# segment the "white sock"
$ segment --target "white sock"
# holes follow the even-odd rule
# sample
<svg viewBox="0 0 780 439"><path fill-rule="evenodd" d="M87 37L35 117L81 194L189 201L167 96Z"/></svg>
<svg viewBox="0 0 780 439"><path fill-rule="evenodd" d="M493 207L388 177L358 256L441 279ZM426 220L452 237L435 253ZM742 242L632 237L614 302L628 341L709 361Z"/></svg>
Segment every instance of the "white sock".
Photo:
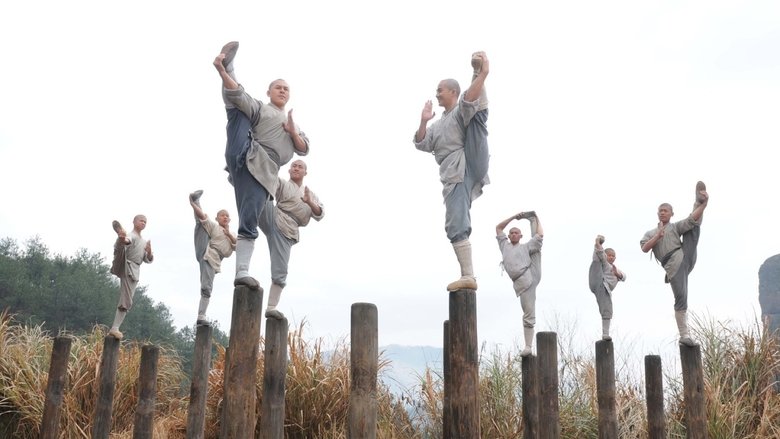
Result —
<svg viewBox="0 0 780 439"><path fill-rule="evenodd" d="M611 319L602 319L602 324L603 336L609 336L609 331L610 327Z"/></svg>
<svg viewBox="0 0 780 439"><path fill-rule="evenodd" d="M525 348L530 349L532 348L533 342L534 332L534 328L532 327L525 327L524 325L523 330L524 334Z"/></svg>
<svg viewBox="0 0 780 439"><path fill-rule="evenodd" d="M249 267L254 248L255 240L239 236L237 240L235 253L236 257L236 279L238 279L249 276Z"/></svg>
<svg viewBox="0 0 780 439"><path fill-rule="evenodd" d="M276 284L272 282L270 289L267 309L272 310L276 309L277 304L278 305L283 288L283 287Z"/></svg>
<svg viewBox="0 0 780 439"><path fill-rule="evenodd" d="M128 311L122 311L118 309L117 310L115 316L115 318L111 329L115 329L118 330L126 316L127 312Z"/></svg>
<svg viewBox="0 0 780 439"><path fill-rule="evenodd" d="M460 265L462 277L474 278L472 259L472 248L469 240L467 239L452 244L458 261Z"/></svg>
<svg viewBox="0 0 780 439"><path fill-rule="evenodd" d="M675 317L680 337L689 337L690 335L688 326L687 321L687 309L682 311L675 311Z"/></svg>
<svg viewBox="0 0 780 439"><path fill-rule="evenodd" d="M209 304L210 298L201 296L198 311L198 316L204 316L206 315L206 311Z"/></svg>

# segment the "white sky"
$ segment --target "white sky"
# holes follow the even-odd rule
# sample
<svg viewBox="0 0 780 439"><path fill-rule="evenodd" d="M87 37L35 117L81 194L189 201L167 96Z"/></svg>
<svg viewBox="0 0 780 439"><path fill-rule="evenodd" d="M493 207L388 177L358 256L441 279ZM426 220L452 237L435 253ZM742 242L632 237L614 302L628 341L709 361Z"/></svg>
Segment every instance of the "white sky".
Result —
<svg viewBox="0 0 780 439"><path fill-rule="evenodd" d="M142 268L141 280L152 298L169 306L178 327L194 323L199 295L198 272L192 245L193 219L187 196L193 189L204 188L203 205L211 215L226 206L236 220L235 202L224 171L225 118L219 92L220 82L211 62L226 41L239 40L236 73L249 92L263 100L268 82L281 76L290 82L295 119L312 141L307 182L326 205L325 219L302 230L302 242L294 247L287 285L280 306L294 327L305 318L310 336L348 340L350 305L367 301L379 306L379 344L441 345L442 322L447 318L446 284L459 276L457 261L444 233L441 188L434 158L416 150L411 141L424 101L432 99L438 80L454 76L464 87L470 79L470 53L484 49L489 57L491 183L472 207L474 260L478 283L478 340L508 347L521 339L521 309L507 276L500 274L494 224L521 210L537 210L545 229L543 279L537 293L538 330L551 330L558 320L576 328L574 343L586 347L600 336L600 316L586 282L594 235L605 234L629 280L615 291L613 332L619 345L645 353L675 354L677 348L670 287L662 283L663 269L639 249L639 238L656 224L656 205L671 202L680 220L689 212L696 180L706 181L711 197L702 232L697 266L690 278L690 310L716 318L749 323L759 314L757 269L766 258L780 252L780 211L775 194L780 110L780 5L774 2L479 2L399 1L387 6L369 2L182 2L5 2L0 8L0 46L5 57L0 84L0 236L23 242L38 234L53 252L72 255L82 247L109 257L114 236L111 219L130 225L133 214L146 213L156 261ZM229 331L234 258L229 258L217 280L209 315ZM258 241L251 271L267 289L270 276L265 240Z"/></svg>

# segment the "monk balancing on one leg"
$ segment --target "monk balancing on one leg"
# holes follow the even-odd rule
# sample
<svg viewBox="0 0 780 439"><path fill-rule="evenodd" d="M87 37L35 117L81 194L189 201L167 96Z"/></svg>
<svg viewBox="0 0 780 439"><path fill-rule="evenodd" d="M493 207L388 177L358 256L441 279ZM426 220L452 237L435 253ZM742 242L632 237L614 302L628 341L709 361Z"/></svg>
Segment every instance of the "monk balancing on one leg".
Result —
<svg viewBox="0 0 780 439"><path fill-rule="evenodd" d="M541 249L543 242L544 232L538 217L534 211L519 213L499 223L496 227L496 235L502 256L502 266L512 281L515 292L520 301L523 312L523 325L525 346L520 355L525 356L531 355L534 334L535 316L536 289L541 279ZM531 226L531 239L525 243L519 243L523 235L518 227L512 227L509 232L509 238L504 232L505 227L514 220L528 219Z"/></svg>
<svg viewBox="0 0 780 439"><path fill-rule="evenodd" d="M461 277L447 286L448 292L463 289L477 290L477 284L473 269L471 244L469 238L472 230L470 212L472 202L481 195L483 186L489 183L488 172L489 156L486 125L488 113L488 104L484 84L489 71L489 63L485 52L477 52L472 55L471 63L473 70L472 80L468 89L461 95L460 84L454 79L445 79L439 82L436 92L437 103L445 109L440 119L427 126L435 115L430 99L425 103L421 114L420 123L413 139L416 149L433 154L438 165L445 206L445 231L454 251L460 267Z"/></svg>
<svg viewBox="0 0 780 439"><path fill-rule="evenodd" d="M260 217L260 228L266 236L269 248L271 267L271 283L265 317L280 320L285 317L277 308L282 292L286 285L289 262L292 246L298 243L300 238L300 228L307 226L312 218L319 222L324 217L324 207L315 193L302 183L308 172L306 163L301 160L295 160L291 164L288 172L290 176L290 180L280 179L275 199L276 204L269 200Z"/></svg>
<svg viewBox="0 0 780 439"><path fill-rule="evenodd" d="M233 64L238 48L238 42L230 42L224 46L213 62L222 82L222 95L228 117L227 132L227 142L225 154L229 179L234 188L238 215L236 254L236 271L234 286L243 285L259 291L259 282L250 276L249 268L255 241L259 235L258 226L266 202L277 190L279 168L289 162L294 154L305 155L309 153L309 140L293 121L292 110L286 111L285 107L290 97L290 88L286 81L278 79L271 82L266 93L270 102L265 103L250 96L237 81Z"/></svg>
<svg viewBox="0 0 780 439"><path fill-rule="evenodd" d="M589 284L591 292L595 295L598 306L602 319L602 340L611 340L610 332L610 325L613 313L612 294L619 281L625 281L626 275L614 265L616 258L616 253L614 249L610 248L604 249L602 246L606 239L602 235L598 235L595 240L593 258L589 272Z"/></svg>
<svg viewBox="0 0 780 439"><path fill-rule="evenodd" d="M203 190L198 190L190 194L189 199L195 218L194 240L195 248L195 255L200 267L200 299L196 323L198 325L206 325L211 324L206 315L212 291L215 275L220 272L222 260L232 255L236 245L236 239L229 229L230 217L228 211L223 209L217 212L216 221L208 217L201 208L200 201Z"/></svg>
<svg viewBox="0 0 780 439"><path fill-rule="evenodd" d="M141 237L141 232L145 229L147 221L146 216L138 214L133 218L133 228L129 236L117 220L113 221L112 226L117 235L117 239L114 245L114 255L111 272L119 278L120 282L119 301L114 321L109 331L109 335L121 340L124 335L118 330L132 306L132 301L140 276L140 267L143 262L149 263L153 261L151 242Z"/></svg>
<svg viewBox="0 0 780 439"><path fill-rule="evenodd" d="M688 296L688 277L695 265L697 257L697 248L703 215L708 203L708 195L705 184L700 181L696 183L695 200L692 213L685 219L676 223L669 222L674 214L672 206L668 203L661 204L658 208L657 214L659 221L657 227L645 233L640 242L642 251L646 253L652 250L654 257L663 267L666 273L665 282L670 284L674 295L674 303L675 317L679 332L679 343L691 347L698 345L691 336L687 322Z"/></svg>

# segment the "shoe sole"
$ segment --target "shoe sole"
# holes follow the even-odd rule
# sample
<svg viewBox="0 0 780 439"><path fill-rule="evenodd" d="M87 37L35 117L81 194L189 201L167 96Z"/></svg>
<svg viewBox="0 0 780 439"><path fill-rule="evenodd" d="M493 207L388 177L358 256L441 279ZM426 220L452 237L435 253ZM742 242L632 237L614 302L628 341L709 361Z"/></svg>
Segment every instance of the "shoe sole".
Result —
<svg viewBox="0 0 780 439"><path fill-rule="evenodd" d="M704 201L699 199L700 193L702 191L706 191L706 185L702 181L698 181L696 184L695 200L700 203Z"/></svg>
<svg viewBox="0 0 780 439"><path fill-rule="evenodd" d="M232 41L224 45L221 51L221 53L225 54L225 57L222 62L223 66L227 67L234 59L240 44L236 41Z"/></svg>
<svg viewBox="0 0 780 439"><path fill-rule="evenodd" d="M189 194L189 199L194 202L199 199L203 192L202 190L197 190L199 191L195 191Z"/></svg>
<svg viewBox="0 0 780 439"><path fill-rule="evenodd" d="M234 280L234 286L238 287L239 286L245 286L253 290L259 290L260 288L259 282L250 276L247 276Z"/></svg>
<svg viewBox="0 0 780 439"><path fill-rule="evenodd" d="M266 312L265 315L266 318L272 318L280 321L284 319L285 317L282 313L277 311L278 312Z"/></svg>

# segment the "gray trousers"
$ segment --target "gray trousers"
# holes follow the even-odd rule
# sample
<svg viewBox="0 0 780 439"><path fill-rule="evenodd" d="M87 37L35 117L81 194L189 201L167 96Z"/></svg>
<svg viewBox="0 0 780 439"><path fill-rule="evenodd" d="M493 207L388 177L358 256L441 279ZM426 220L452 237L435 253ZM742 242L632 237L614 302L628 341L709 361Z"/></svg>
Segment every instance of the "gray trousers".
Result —
<svg viewBox="0 0 780 439"><path fill-rule="evenodd" d="M131 274L127 269L126 248L122 239L118 238L114 246L114 251L111 272L119 278L120 282L119 298L117 308L121 311L128 311L132 308L134 293L139 281L138 279L134 279Z"/></svg>
<svg viewBox="0 0 780 439"><path fill-rule="evenodd" d="M288 238L282 234L277 227L275 219L275 208L272 201L268 200L260 216L259 225L261 230L265 235L267 240L269 251L271 267L272 282L277 285L285 288L291 249L296 242Z"/></svg>
<svg viewBox="0 0 780 439"><path fill-rule="evenodd" d="M472 190L475 184L483 180L487 174L489 162L489 153L487 139L488 134L486 124L488 116L488 109L477 112L466 128L464 147L464 152L466 163L466 168L463 182L457 183L445 199L445 230L451 243L462 241L470 236L471 230L470 210L472 199Z"/></svg>
<svg viewBox="0 0 780 439"><path fill-rule="evenodd" d="M246 115L236 108L229 108L227 112L228 121L226 129L227 133L227 140L225 156L230 179L234 189L238 214L238 235L253 240L257 238L259 234L257 230L258 221L269 195L267 191L252 175L246 164L246 157L252 142L252 123Z"/></svg>
<svg viewBox="0 0 780 439"><path fill-rule="evenodd" d="M206 251L210 238L204 227L201 225L200 221L196 219L196 223L194 231L194 240L196 260L198 261L200 270L200 279L201 287L200 291L202 297L210 298L213 288L213 284L216 272L209 262L205 258Z"/></svg>
<svg viewBox="0 0 780 439"><path fill-rule="evenodd" d="M611 319L613 315L613 308L611 295L604 284L604 277L603 266L600 260L594 260L591 264L589 272L589 285L592 292L595 295L599 311L603 319Z"/></svg>
<svg viewBox="0 0 780 439"><path fill-rule="evenodd" d="M541 252L537 252L530 254L531 264L528 269L531 275L532 279L530 286L524 291L518 291L517 287L514 289L520 300L523 313L523 327L533 328L535 325L535 311L536 291L541 279ZM536 233L535 226L532 231L532 235ZM513 285L519 285L516 281Z"/></svg>
<svg viewBox="0 0 780 439"><path fill-rule="evenodd" d="M682 245L683 259L679 268L675 275L668 281L671 285L675 300L674 307L675 311L682 311L687 310L688 306L687 300L688 296L688 277L695 265L697 257L697 247L700 234L700 226L698 225L682 235Z"/></svg>

